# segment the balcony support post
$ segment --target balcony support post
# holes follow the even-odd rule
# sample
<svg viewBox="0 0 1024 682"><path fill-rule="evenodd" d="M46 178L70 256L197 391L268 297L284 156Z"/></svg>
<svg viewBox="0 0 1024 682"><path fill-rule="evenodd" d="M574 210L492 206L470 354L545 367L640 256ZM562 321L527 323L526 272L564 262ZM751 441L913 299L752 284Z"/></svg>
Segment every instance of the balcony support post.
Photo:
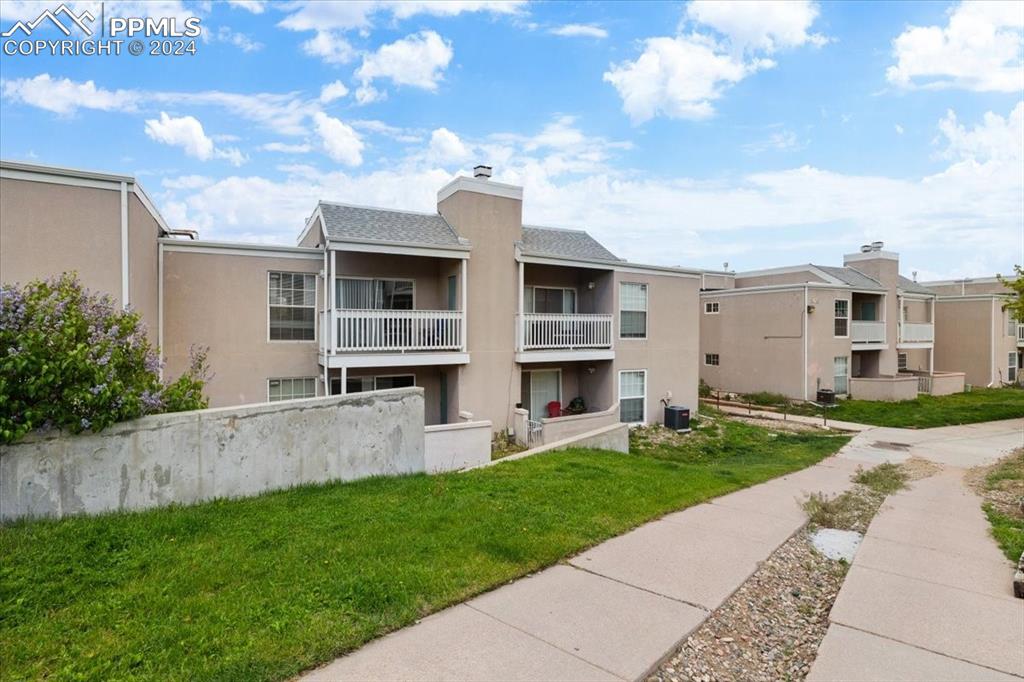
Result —
<svg viewBox="0 0 1024 682"><path fill-rule="evenodd" d="M333 354L337 351L337 333L336 310L337 306L336 295L336 253L330 250L330 280L328 284L329 289L330 311L329 317L330 327L330 353Z"/></svg>
<svg viewBox="0 0 1024 682"><path fill-rule="evenodd" d="M524 271L525 269L525 263L520 260L518 264L518 294L516 324L516 339L515 348L519 351L523 351L525 344L524 334L525 330L523 315L524 315L525 281Z"/></svg>
<svg viewBox="0 0 1024 682"><path fill-rule="evenodd" d="M462 317L461 324L461 350L466 353L468 346L468 259L463 258L461 261L461 313Z"/></svg>

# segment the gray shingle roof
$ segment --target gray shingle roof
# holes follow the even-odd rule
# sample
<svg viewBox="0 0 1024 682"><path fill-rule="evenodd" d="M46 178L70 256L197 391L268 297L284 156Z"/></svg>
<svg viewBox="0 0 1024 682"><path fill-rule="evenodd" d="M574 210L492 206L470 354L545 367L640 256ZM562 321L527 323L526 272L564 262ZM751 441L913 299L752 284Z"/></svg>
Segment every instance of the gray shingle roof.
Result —
<svg viewBox="0 0 1024 682"><path fill-rule="evenodd" d="M849 267L838 267L814 265L814 267L832 276L851 287L863 289L883 289L882 285L877 280L854 269Z"/></svg>
<svg viewBox="0 0 1024 682"><path fill-rule="evenodd" d="M352 206L321 201L319 206L324 218L324 228L329 238L359 241L363 240L402 243L412 243L443 247L465 245L443 217L437 214L418 213Z"/></svg>
<svg viewBox="0 0 1024 682"><path fill-rule="evenodd" d="M929 294L934 295L936 292L921 284L902 276L898 276L898 288L906 292L910 293Z"/></svg>
<svg viewBox="0 0 1024 682"><path fill-rule="evenodd" d="M592 237L584 231L523 225L522 253L529 255L556 257L583 260L620 260Z"/></svg>

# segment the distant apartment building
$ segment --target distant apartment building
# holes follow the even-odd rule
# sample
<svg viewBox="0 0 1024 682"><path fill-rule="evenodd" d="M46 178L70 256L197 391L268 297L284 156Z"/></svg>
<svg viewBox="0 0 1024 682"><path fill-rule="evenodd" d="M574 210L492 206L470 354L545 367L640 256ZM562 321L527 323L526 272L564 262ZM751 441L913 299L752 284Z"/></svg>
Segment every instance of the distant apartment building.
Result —
<svg viewBox="0 0 1024 682"><path fill-rule="evenodd" d="M978 386L992 386L1019 382L1022 356L1024 349L1024 324L1019 324L1003 306L1009 299L1007 288L995 277L937 281L924 283L937 294L935 357L944 366L956 366L966 373L966 382Z"/></svg>
<svg viewBox="0 0 1024 682"><path fill-rule="evenodd" d="M544 430L549 437L606 421L661 422L663 403L697 407L700 270L635 264L619 259L584 231L522 225L523 188L492 181L488 167L478 167L475 177L458 177L438 192L436 213L420 213L319 201L304 225L296 225L297 247L203 241L174 236L134 178L4 161L0 166L0 267L5 284L76 270L87 285L139 310L166 359L166 372L173 377L186 368L192 344L207 346L214 377L207 387L212 407L416 385L424 389L428 425L487 418L497 430Z"/></svg>
<svg viewBox="0 0 1024 682"><path fill-rule="evenodd" d="M944 364L936 353L936 294L928 288L899 274L898 254L884 251L879 241L845 256L842 267L809 264L738 273L706 273L701 292L701 378L714 389L743 393L769 391L800 400L815 400L818 389L829 389L840 395L866 399L897 400L913 398L920 392L947 393L963 390L964 378L957 365Z"/></svg>

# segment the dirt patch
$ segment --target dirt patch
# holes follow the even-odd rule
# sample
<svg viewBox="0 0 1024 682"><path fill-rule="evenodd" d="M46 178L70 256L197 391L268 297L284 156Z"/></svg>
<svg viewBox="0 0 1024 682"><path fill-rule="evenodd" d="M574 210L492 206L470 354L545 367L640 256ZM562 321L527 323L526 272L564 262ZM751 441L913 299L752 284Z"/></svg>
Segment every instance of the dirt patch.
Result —
<svg viewBox="0 0 1024 682"><path fill-rule="evenodd" d="M815 425L796 421L738 415L730 414L730 418L735 420L754 425L778 431L797 432L814 432L827 433L831 431Z"/></svg>
<svg viewBox="0 0 1024 682"><path fill-rule="evenodd" d="M964 482L981 497L985 503L990 504L1000 513L1012 518L1019 519L1024 518L1024 448L1020 448L993 465L972 468L965 473Z"/></svg>
<svg viewBox="0 0 1024 682"><path fill-rule="evenodd" d="M907 477L908 481L914 481L929 477L941 471L942 467L929 460L918 457L912 457L900 464L901 468Z"/></svg>

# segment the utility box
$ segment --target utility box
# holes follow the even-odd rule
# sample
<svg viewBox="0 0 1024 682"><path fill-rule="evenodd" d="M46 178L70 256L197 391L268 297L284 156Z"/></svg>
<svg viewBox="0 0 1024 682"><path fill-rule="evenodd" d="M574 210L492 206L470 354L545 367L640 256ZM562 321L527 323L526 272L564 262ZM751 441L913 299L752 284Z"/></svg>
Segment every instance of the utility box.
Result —
<svg viewBox="0 0 1024 682"><path fill-rule="evenodd" d="M835 405L836 401L835 392L830 389L817 389L817 401L819 404L830 405Z"/></svg>
<svg viewBox="0 0 1024 682"><path fill-rule="evenodd" d="M671 405L665 407L664 420L665 426L670 429L680 432L690 430L690 410L682 406Z"/></svg>

